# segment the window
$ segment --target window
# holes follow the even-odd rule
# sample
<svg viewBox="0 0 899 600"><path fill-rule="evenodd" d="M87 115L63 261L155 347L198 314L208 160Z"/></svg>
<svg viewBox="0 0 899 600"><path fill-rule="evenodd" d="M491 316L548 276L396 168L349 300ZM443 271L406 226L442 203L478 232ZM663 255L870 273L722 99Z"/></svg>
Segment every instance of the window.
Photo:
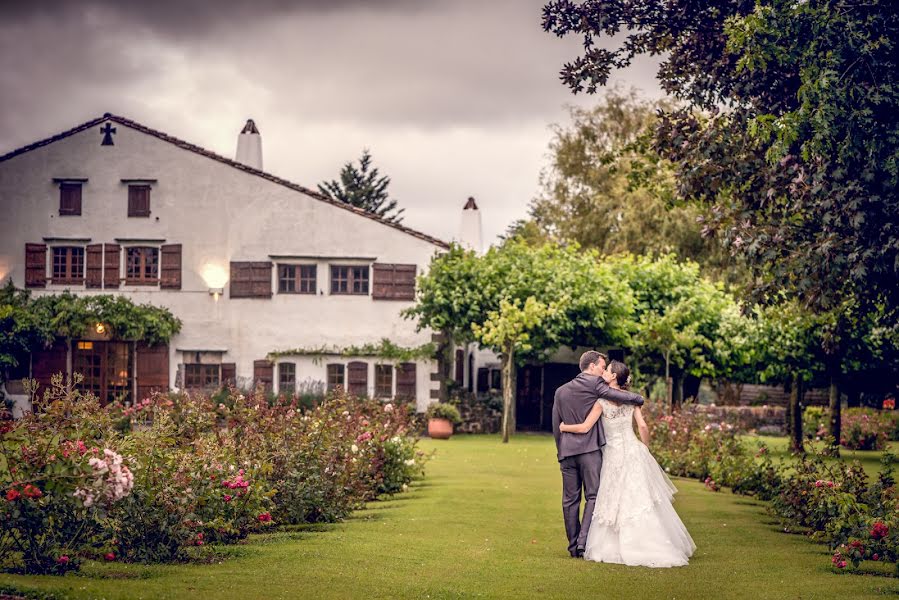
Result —
<svg viewBox="0 0 899 600"><path fill-rule="evenodd" d="M279 387L279 392L283 394L292 395L295 393L296 387L296 365L293 363L278 363Z"/></svg>
<svg viewBox="0 0 899 600"><path fill-rule="evenodd" d="M52 258L52 283L82 283L84 278L84 268L85 252L83 247L54 247Z"/></svg>
<svg viewBox="0 0 899 600"><path fill-rule="evenodd" d="M128 247L126 250L126 283L138 285L157 284L159 279L159 249L154 247Z"/></svg>
<svg viewBox="0 0 899 600"><path fill-rule="evenodd" d="M150 185L128 185L128 217L150 217Z"/></svg>
<svg viewBox="0 0 899 600"><path fill-rule="evenodd" d="M327 387L328 391L334 391L338 389L344 389L344 374L345 372L344 365L340 364L329 364L327 367Z"/></svg>
<svg viewBox="0 0 899 600"><path fill-rule="evenodd" d="M350 294L367 295L369 291L369 266L347 266L331 265L331 294Z"/></svg>
<svg viewBox="0 0 899 600"><path fill-rule="evenodd" d="M390 398L392 395L393 381L393 375L394 367L391 365L375 365L375 396L379 398Z"/></svg>
<svg viewBox="0 0 899 600"><path fill-rule="evenodd" d="M59 188L60 190L60 197L59 216L76 216L81 215L82 193L82 183L61 183Z"/></svg>
<svg viewBox="0 0 899 600"><path fill-rule="evenodd" d="M185 364L184 376L185 387L195 389L206 389L215 388L221 385L220 370L220 365L216 364Z"/></svg>
<svg viewBox="0 0 899 600"><path fill-rule="evenodd" d="M317 269L316 265L279 265L278 268L279 293L316 294Z"/></svg>

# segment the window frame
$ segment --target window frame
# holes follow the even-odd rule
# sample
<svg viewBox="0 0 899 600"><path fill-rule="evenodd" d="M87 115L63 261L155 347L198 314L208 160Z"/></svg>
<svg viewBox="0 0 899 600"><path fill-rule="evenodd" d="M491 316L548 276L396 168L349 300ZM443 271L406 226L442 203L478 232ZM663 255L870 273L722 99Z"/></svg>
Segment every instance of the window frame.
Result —
<svg viewBox="0 0 899 600"><path fill-rule="evenodd" d="M285 263L278 263L278 294L294 294L313 295L317 294L317 265L305 263L301 264ZM289 286L283 284L288 284L294 289L285 289Z"/></svg>
<svg viewBox="0 0 899 600"><path fill-rule="evenodd" d="M221 368L221 364L197 363L184 363L184 389L205 390L217 389L222 385ZM195 381L191 381L192 378L200 378L199 386ZM192 370L197 370L199 373L191 373ZM211 373L215 377L210 377Z"/></svg>
<svg viewBox="0 0 899 600"><path fill-rule="evenodd" d="M136 245L124 247L125 275L125 285L144 285L151 286L160 284L161 262L161 250L159 246ZM140 276L134 278L131 274L131 256L132 251L140 251L139 270ZM155 278L146 277L145 272L147 267L146 254L155 254Z"/></svg>
<svg viewBox="0 0 899 600"><path fill-rule="evenodd" d="M339 386L341 392L346 390L346 365L339 363L332 363L327 365L326 366L326 391L330 392L337 391ZM339 368L340 378L340 383L332 383L333 375L337 370Z"/></svg>
<svg viewBox="0 0 899 600"><path fill-rule="evenodd" d="M80 245L56 245L50 247L50 282L53 284L84 284L86 273L86 250L84 246ZM65 252L63 263L64 273L61 277L57 277L57 250L61 250ZM74 269L78 265L75 259L76 251L80 251L80 275L76 273Z"/></svg>
<svg viewBox="0 0 899 600"><path fill-rule="evenodd" d="M278 390L279 394L284 394L288 393L292 396L296 395L297 386L296 385L296 363L290 362L281 362L277 364L278 370ZM289 383L285 384L285 375L290 375L293 380ZM285 389L285 385L289 385L290 387L289 391ZM290 371L290 373L284 372L286 371Z"/></svg>
<svg viewBox="0 0 899 600"><path fill-rule="evenodd" d="M371 283L371 270L370 265L346 264L330 264L330 283L329 287L331 295L353 295L366 296L370 295ZM341 284L345 284L345 289L341 289ZM342 276L345 269L346 277Z"/></svg>

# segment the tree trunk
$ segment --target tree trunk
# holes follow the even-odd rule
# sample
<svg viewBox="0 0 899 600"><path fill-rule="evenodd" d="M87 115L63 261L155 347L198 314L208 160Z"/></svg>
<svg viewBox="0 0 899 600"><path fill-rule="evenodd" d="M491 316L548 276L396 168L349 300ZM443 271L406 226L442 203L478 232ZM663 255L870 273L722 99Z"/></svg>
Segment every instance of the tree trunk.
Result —
<svg viewBox="0 0 899 600"><path fill-rule="evenodd" d="M792 385L789 403L789 426L791 437L791 451L798 453L804 453L804 447L803 442L804 434L802 426L802 381L797 373L793 373Z"/></svg>
<svg viewBox="0 0 899 600"><path fill-rule="evenodd" d="M681 408L683 401L683 376L680 372L672 376L671 388L672 410L675 411Z"/></svg>
<svg viewBox="0 0 899 600"><path fill-rule="evenodd" d="M437 361L437 369L439 377L438 400L446 403L449 399L448 387L447 382L450 376L452 339L448 332L442 331L431 338L437 342L436 353Z"/></svg>
<svg viewBox="0 0 899 600"><path fill-rule="evenodd" d="M670 350L665 352L665 378L667 394L666 402L669 409L669 415L673 410L672 385L670 377Z"/></svg>
<svg viewBox="0 0 899 600"><path fill-rule="evenodd" d="M792 417L794 404L794 397L797 393L795 382L795 373L790 381L791 382L784 386L784 391L790 394L785 407L784 419L785 417L784 426L785 432L790 439L792 439L793 429L793 421Z"/></svg>
<svg viewBox="0 0 899 600"><path fill-rule="evenodd" d="M508 443L510 437L515 429L515 375L514 346L510 344L506 349L502 357L503 410L502 427L502 439L503 443Z"/></svg>
<svg viewBox="0 0 899 600"><path fill-rule="evenodd" d="M834 438L835 449L839 449L841 437L841 410L840 391L837 382L836 374L832 372L830 379L829 396L830 418L830 435Z"/></svg>
<svg viewBox="0 0 899 600"><path fill-rule="evenodd" d="M683 382L683 396L686 398L693 398L694 400L698 400L699 390L702 382L702 378L691 375L685 375Z"/></svg>

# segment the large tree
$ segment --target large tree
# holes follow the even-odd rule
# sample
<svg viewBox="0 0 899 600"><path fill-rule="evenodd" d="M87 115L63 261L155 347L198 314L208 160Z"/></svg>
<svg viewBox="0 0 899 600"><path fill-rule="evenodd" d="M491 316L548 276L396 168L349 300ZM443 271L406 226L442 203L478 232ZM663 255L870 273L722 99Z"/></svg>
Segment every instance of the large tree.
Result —
<svg viewBox="0 0 899 600"><path fill-rule="evenodd" d="M360 158L358 167L351 162L346 162L340 173L340 179L322 182L318 186L320 193L332 199L347 203L377 215L387 221L398 223L402 222L402 214L405 210L397 208L397 200L391 199L387 189L391 179L387 176L382 176L377 167L372 167L372 160L369 150L365 148Z"/></svg>
<svg viewBox="0 0 899 600"><path fill-rule="evenodd" d="M654 148L674 165L678 196L693 201L704 210L704 231L719 238L753 267L752 291L761 302L778 302L782 290L819 315L828 315L822 337L830 380L835 433L839 433L839 379L842 355L847 351L858 314L879 314L884 327L895 329L899 298L894 289L899 278L899 85L899 50L899 5L891 0L814 0L806 2L735 0L598 0L581 4L560 0L545 5L543 27L559 35L583 35L585 53L562 69L562 79L572 90L592 92L605 83L613 70L627 66L640 54L664 55L658 74L663 88L687 106L663 113L655 130ZM612 49L601 48L594 42L601 38L614 39Z"/></svg>
<svg viewBox="0 0 899 600"><path fill-rule="evenodd" d="M549 240L562 243L574 241L582 246L599 250L601 254L632 252L636 254L673 254L699 262L714 275L735 275L737 271L728 268L733 260L717 241L702 237L697 219L701 213L695 206L675 203L673 174L669 165L648 149L647 135L656 121L656 111L667 104L641 99L634 90L627 92L614 88L608 91L598 105L590 109L570 107L570 124L553 126L553 136L549 146L550 163L541 175L541 191L531 204L528 220L516 222L508 233L532 240Z"/></svg>

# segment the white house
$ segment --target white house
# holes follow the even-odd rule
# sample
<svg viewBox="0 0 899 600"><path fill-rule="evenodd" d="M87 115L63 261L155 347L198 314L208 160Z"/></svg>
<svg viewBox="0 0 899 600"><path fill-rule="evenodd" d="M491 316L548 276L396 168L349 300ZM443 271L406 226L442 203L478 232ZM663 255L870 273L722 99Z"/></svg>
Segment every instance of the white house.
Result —
<svg viewBox="0 0 899 600"><path fill-rule="evenodd" d="M233 380L243 385L261 382L277 392L291 392L315 381L382 398L412 397L421 411L435 398L439 386L436 365L430 358L399 363L376 356L344 356L340 349L388 340L402 347L418 347L432 341L432 332L416 332L414 323L398 315L413 302L415 278L447 244L435 238L339 202L263 171L260 133L250 120L241 132L235 161L125 118L108 114L0 157L0 285L8 280L39 295L69 290L76 294L124 294L135 302L164 306L183 321L183 328L167 346L155 347L115 339L114 332L98 333L33 354L27 374L46 384L52 371L83 372L86 386L105 399L140 397L153 389L205 387Z"/></svg>

